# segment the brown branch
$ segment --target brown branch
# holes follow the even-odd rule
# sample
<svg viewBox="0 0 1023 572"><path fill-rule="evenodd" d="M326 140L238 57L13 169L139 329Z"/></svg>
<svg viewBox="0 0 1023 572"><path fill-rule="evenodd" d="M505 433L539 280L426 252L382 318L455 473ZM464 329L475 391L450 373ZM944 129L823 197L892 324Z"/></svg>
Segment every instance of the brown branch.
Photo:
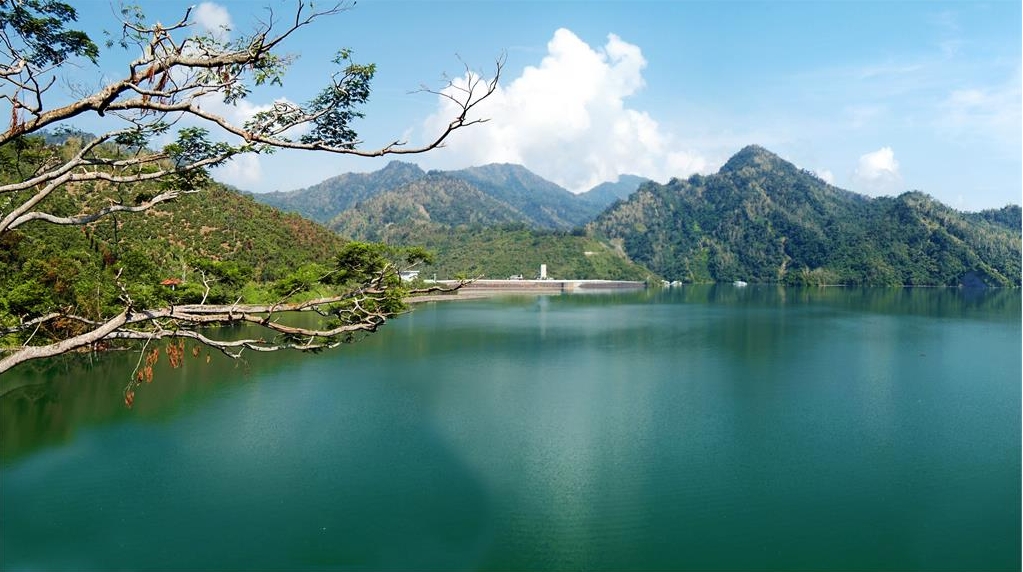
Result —
<svg viewBox="0 0 1023 572"><path fill-rule="evenodd" d="M52 224L63 225L84 225L116 212L127 212L132 213L145 211L160 203L172 200L183 194L190 194L199 191L166 191L138 205L131 206L116 204L105 207L94 213L69 217L61 217L43 212L30 212L18 217L6 227L0 226L0 230L13 229L32 220L41 220Z"/></svg>
<svg viewBox="0 0 1023 572"><path fill-rule="evenodd" d="M106 338L116 331L128 321L128 310L126 309L100 326L93 330L52 344L41 346L32 346L22 347L10 355L0 359L0 373L4 372L18 364L29 360L55 356L87 346Z"/></svg>
<svg viewBox="0 0 1023 572"><path fill-rule="evenodd" d="M181 21L169 27L124 24L124 37L144 53L128 65L127 76L60 108L45 110L42 96L55 82L52 72L15 56L7 66L0 65L0 79L17 89L0 97L11 102L14 116L9 128L0 134L0 145L86 113L111 114L127 121L135 127L108 133L84 144L73 157L55 166L44 161L29 178L0 187L0 196L27 197L9 212L0 213L0 234L33 220L62 225L84 225L116 212L141 212L193 190L172 188L138 205L111 204L100 209L71 216L58 216L39 210L58 188L89 181L103 181L115 185L153 181L215 166L239 153L281 149L311 150L365 157L421 153L442 146L453 131L487 120L469 117L478 104L496 91L504 59L498 59L496 73L490 81L469 72L465 84L450 82L442 91L422 90L448 99L456 105L456 115L437 136L418 148L397 140L372 151L357 148L361 141L290 141L285 134L289 129L319 122L343 103L276 106L261 127L239 125L202 107L203 98L218 93L231 100L243 98L261 70L274 74L291 61L273 53L285 39L320 17L345 10L351 5L339 3L325 10L312 10L312 5L299 0L293 19L282 33L270 36L275 14L244 45L231 47L212 38L188 38L176 43L173 34L188 27L189 10ZM211 284L203 273L204 292L201 303L137 310L124 284L116 277L123 309L115 317L94 319L74 315L70 309L30 319L1 331L0 336L15 334L37 341L36 333L65 328L69 319L78 335L48 344L0 347L0 373L28 360L61 354L108 340L154 340L166 338L191 338L236 358L245 349L272 351L283 349L314 350L337 346L359 332L372 332L400 311L387 304L395 294L389 281L398 269L389 265L355 289L300 302L289 302L290 296L272 304L206 304ZM168 153L145 149L140 141L134 157L101 158L101 144L119 140L119 135L161 133L185 116L244 140L240 146L217 145L199 153L215 155L183 164L170 165ZM260 328L270 339L254 336L241 340L214 340L206 327L242 323ZM310 311L335 321L311 327L290 326L275 320L277 314ZM457 290L463 282L453 287L435 286L410 290L409 296ZM13 57L18 51L0 34Z"/></svg>

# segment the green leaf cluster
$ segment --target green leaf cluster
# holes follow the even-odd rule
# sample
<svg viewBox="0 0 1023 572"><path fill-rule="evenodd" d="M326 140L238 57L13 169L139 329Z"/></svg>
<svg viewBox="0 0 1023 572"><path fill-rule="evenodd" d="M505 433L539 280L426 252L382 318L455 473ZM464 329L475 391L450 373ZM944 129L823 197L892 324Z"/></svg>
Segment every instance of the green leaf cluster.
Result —
<svg viewBox="0 0 1023 572"><path fill-rule="evenodd" d="M65 24L77 21L77 11L69 4L53 0L4 0L0 5L0 25L4 38L10 42L19 37L24 46L19 55L32 64L38 67L55 66L74 56L86 57L95 64L99 54L98 48L85 32L65 29ZM14 47L9 42L8 47Z"/></svg>

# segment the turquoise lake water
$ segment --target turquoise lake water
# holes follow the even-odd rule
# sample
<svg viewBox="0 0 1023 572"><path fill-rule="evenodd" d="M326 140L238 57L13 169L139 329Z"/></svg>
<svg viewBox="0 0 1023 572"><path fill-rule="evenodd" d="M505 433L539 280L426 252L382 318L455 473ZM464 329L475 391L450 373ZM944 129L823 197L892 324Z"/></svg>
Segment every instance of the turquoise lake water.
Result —
<svg viewBox="0 0 1023 572"><path fill-rule="evenodd" d="M0 380L2 510L0 564L4 570L164 569L817 570L1019 570L1021 550L1021 310L1020 291L969 292L951 289L799 289L717 286L622 294L521 297L425 304L360 343L318 355L252 355L244 364L189 351L181 369L158 368L153 382L138 389L134 409L125 409L121 396L138 354L107 355L93 365L66 360L15 370Z"/></svg>

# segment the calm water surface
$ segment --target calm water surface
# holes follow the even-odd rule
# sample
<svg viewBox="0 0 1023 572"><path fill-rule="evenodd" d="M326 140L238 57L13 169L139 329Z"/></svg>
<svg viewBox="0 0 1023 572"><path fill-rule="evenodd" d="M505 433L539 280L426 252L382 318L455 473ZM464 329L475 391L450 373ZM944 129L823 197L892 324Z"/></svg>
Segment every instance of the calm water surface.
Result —
<svg viewBox="0 0 1023 572"><path fill-rule="evenodd" d="M252 356L247 364L189 356L182 369L158 369L154 382L139 389L134 410L124 409L121 393L138 355L109 355L93 366L65 361L27 368L1 378L2 569L531 569L544 570L651 569L1009 570L1021 568L1021 308L1019 291L793 289L719 286L630 294L508 298L425 305L361 343L321 355Z"/></svg>

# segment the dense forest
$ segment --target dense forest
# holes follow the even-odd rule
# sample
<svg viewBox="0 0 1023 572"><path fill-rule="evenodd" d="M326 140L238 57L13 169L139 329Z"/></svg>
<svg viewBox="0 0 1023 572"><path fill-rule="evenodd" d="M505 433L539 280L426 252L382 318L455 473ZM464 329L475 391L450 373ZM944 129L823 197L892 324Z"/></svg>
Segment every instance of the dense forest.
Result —
<svg viewBox="0 0 1023 572"><path fill-rule="evenodd" d="M896 197L871 198L839 189L758 146L747 147L734 156L715 175L675 179L664 185L647 183L627 200L615 204L588 226L590 233L616 241L632 259L668 279L686 282L745 281L796 284L922 285L956 285L1020 286L1021 277L1020 256L1020 206L976 213L961 213L918 191L908 192Z"/></svg>
<svg viewBox="0 0 1023 572"><path fill-rule="evenodd" d="M303 287L310 287L346 246L347 241L310 220L272 208L211 181L202 192L186 194L141 213L113 214L83 226L64 226L35 221L0 235L0 326L60 308L70 309L77 315L95 318L111 313L128 295L139 307L205 301L213 303L270 302ZM43 206L57 215L77 214L86 204L133 204L160 190L155 184L112 185L94 182L67 188L67 193L50 197ZM26 137L0 148L0 184L21 178L42 160L74 153L81 144L80 137L62 137L59 144L47 145L43 137ZM110 144L104 152L115 158L121 150ZM6 201L17 201L19 196L9 196Z"/></svg>

